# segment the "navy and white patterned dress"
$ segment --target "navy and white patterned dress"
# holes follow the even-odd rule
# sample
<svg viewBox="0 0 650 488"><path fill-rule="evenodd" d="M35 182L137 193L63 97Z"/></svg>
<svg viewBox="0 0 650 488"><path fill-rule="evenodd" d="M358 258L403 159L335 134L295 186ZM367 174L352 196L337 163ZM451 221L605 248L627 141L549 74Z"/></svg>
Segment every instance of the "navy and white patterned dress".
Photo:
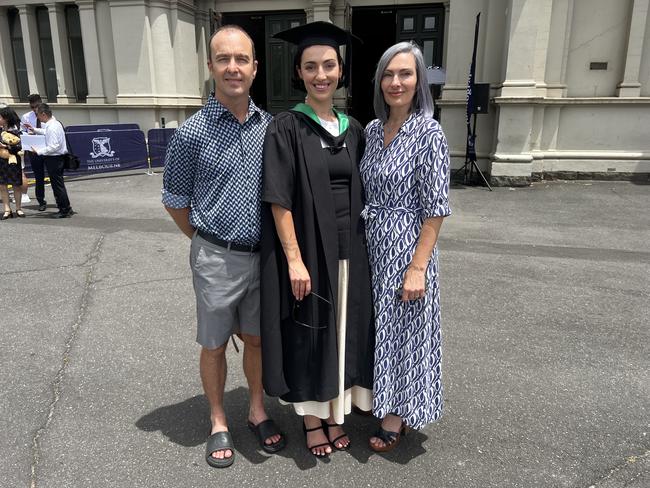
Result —
<svg viewBox="0 0 650 488"><path fill-rule="evenodd" d="M360 170L367 204L364 210L371 272L376 325L373 413L380 419L390 413L399 415L408 426L417 429L440 418L442 407L440 309L438 274L438 252L436 247L426 272L426 293L423 299L406 302L400 301L404 275L415 251L424 218L450 215L449 201L449 158L447 142L441 127L435 120L413 113L407 118L393 141L385 149L383 124L377 119L366 126L366 147Z"/></svg>

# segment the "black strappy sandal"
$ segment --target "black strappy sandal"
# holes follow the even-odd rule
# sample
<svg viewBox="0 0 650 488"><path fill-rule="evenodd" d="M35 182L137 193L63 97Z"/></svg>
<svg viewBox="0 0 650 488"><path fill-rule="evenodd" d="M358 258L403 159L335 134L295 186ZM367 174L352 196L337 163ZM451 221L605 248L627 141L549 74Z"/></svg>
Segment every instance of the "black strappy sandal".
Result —
<svg viewBox="0 0 650 488"><path fill-rule="evenodd" d="M401 436L405 436L409 429L403 422L398 432L387 431L381 427L373 434L373 437L379 438L384 444L383 446L378 446L369 441L369 445L372 450L376 452L388 452L394 449L399 444Z"/></svg>
<svg viewBox="0 0 650 488"><path fill-rule="evenodd" d="M322 425L326 435L331 444L336 450L341 451L345 451L349 449L351 442L348 435L345 432L332 440L330 437L329 432L330 427L343 427L339 424L328 424L326 420L322 420ZM348 437L348 444L343 447L338 447L336 442L345 437Z"/></svg>
<svg viewBox="0 0 650 488"><path fill-rule="evenodd" d="M325 447L330 446L330 442L325 442L327 443L323 443L311 446L307 445L306 447L311 454L318 458L325 458L329 456L329 453L325 452L322 454L315 453L311 450L321 447ZM305 439L307 439L307 433L322 430L324 434L326 434L324 430L322 423L321 426L308 429L305 425L303 420L302 425L305 436Z"/></svg>

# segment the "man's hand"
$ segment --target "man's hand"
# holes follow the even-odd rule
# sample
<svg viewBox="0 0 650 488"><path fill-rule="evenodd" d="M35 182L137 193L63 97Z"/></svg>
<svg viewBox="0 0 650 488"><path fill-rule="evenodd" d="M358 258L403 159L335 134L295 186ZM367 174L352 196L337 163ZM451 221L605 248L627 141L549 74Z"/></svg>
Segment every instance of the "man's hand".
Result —
<svg viewBox="0 0 650 488"><path fill-rule="evenodd" d="M178 208L165 207L165 208L181 231L190 239L192 238L195 231L195 229L190 223L189 219L190 207L177 209Z"/></svg>

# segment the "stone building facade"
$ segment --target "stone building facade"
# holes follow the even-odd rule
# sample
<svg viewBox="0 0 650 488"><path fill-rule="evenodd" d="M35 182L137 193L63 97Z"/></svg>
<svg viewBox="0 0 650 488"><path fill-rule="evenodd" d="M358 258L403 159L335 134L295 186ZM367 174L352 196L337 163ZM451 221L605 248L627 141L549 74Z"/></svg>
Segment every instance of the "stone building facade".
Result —
<svg viewBox="0 0 650 488"><path fill-rule="evenodd" d="M466 135L465 101L476 14L481 13L476 75L476 82L490 83L489 113L477 116L477 152L480 166L496 183L525 184L534 179L556 177L592 177L648 179L650 172L650 0L447 0L436 3L413 0L146 0L0 1L0 101L25 112L27 94L40 92L66 124L136 122L144 129L176 126L200 107L211 90L206 46L211 30L222 23L237 23L247 29L255 40L260 67L252 93L257 103L273 113L286 109L301 98L289 85L291 49L270 36L295 24L325 19L347 28L364 40L363 47L354 53L351 89L338 91L336 102L365 123L371 118L372 78L375 65L383 49L400 40L414 40L422 46L428 64L446 69L446 85L434 89L442 123L450 142L454 168L463 165Z"/></svg>

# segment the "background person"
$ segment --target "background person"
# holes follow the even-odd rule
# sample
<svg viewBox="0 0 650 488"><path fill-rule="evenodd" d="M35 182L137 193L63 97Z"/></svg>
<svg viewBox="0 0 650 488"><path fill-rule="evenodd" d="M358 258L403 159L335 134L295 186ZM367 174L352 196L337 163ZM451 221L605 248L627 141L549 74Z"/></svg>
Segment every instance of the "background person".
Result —
<svg viewBox="0 0 650 488"><path fill-rule="evenodd" d="M37 118L42 128L34 127L29 123L23 123L28 130L37 134L45 135L45 147L38 150L32 146L31 151L41 158L47 170L50 180L51 185L59 211L51 217L56 218L70 218L74 213L71 207L64 181L64 159L63 155L67 154L67 148L65 134L63 126L53 115L51 110L48 104L42 103L37 107Z"/></svg>
<svg viewBox="0 0 650 488"><path fill-rule="evenodd" d="M215 82L215 90L203 108L185 122L175 133L167 149L162 194L163 204L181 231L191 239L190 261L197 306L197 342L201 345L200 373L204 391L210 406L211 431L206 444L206 460L209 465L219 468L229 467L234 462L234 447L223 404L227 367L225 352L231 334L238 333L244 342L243 367L248 382L250 399L247 425L257 436L263 450L270 453L277 452L285 446L285 440L274 422L266 415L263 398L259 320L260 259L258 249L261 230L260 216L262 177L262 152L264 133L272 116L257 107L248 95L257 71L253 41L245 31L237 26L222 26L210 38L208 67Z"/></svg>
<svg viewBox="0 0 650 488"><path fill-rule="evenodd" d="M38 211L45 211L47 207L47 203L45 199L45 192L44 188L45 180L45 164L43 158L26 148L24 155L26 162L29 162L33 172L35 181L35 195L38 202ZM41 123L36 114L38 106L43 103L39 94L30 94L28 97L28 102L30 106L30 111L24 114L21 119L21 124L24 131L28 131L28 127L41 128Z"/></svg>
<svg viewBox="0 0 650 488"><path fill-rule="evenodd" d="M437 241L443 218L449 214L449 154L446 139L438 122L433 119L433 103L427 83L425 67L421 51L415 44L403 42L390 47L381 57L375 74L374 107L377 118L366 126L366 147L361 166L361 175L367 200L365 211L366 230L372 273L372 284L376 322L373 413L382 420L381 427L370 440L370 447L376 451L389 451L397 445L404 426L418 429L439 418L442 406L440 312Z"/></svg>
<svg viewBox="0 0 650 488"><path fill-rule="evenodd" d="M0 220L6 220L14 216L10 206L10 199L7 185L12 185L14 194L16 211L15 216L23 218L26 216L21 208L22 198L22 193L23 175L20 155L18 154L21 149L20 141L16 144L5 144L0 141L0 148L4 149L3 155L10 157L3 157L0 154L0 195L2 199L3 207L3 213L0 217ZM15 111L7 107L0 109L0 129L9 133L16 137L20 137L20 121Z"/></svg>
<svg viewBox="0 0 650 488"><path fill-rule="evenodd" d="M351 50L349 33L329 23L315 22L279 33L274 36L298 45L292 69L293 86L306 92L305 102L275 117L267 131L264 149L264 211L262 253L262 334L264 386L267 392L292 405L297 414L303 417L307 448L316 456L327 456L333 449L347 449L350 441L340 425L353 404L366 411L371 409L373 331L369 269L360 214L363 206L358 164L363 153L363 129L357 121L333 109L333 97L338 86L348 84L349 64L343 65L337 46L348 43L347 54Z"/></svg>

